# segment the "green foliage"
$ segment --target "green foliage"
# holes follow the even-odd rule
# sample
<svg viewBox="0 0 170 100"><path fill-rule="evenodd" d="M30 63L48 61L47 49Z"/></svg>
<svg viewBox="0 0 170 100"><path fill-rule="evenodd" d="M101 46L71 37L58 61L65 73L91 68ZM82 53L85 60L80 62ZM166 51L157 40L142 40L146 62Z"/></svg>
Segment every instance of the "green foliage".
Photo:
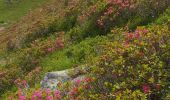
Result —
<svg viewBox="0 0 170 100"><path fill-rule="evenodd" d="M164 13L164 14L161 15L156 21L157 24L161 24L170 23L170 7L168 8L167 9Z"/></svg>
<svg viewBox="0 0 170 100"><path fill-rule="evenodd" d="M91 21L88 21L80 26L77 26L73 28L69 31L67 33L69 38L71 42L76 43L74 42L79 42L85 39L86 38L90 37L94 37L98 35L100 35L101 31L99 28L98 30L98 28L95 24L93 20L89 20Z"/></svg>
<svg viewBox="0 0 170 100"><path fill-rule="evenodd" d="M21 74L22 76L21 69L18 68L14 66L10 66L12 67L8 69L8 70L4 68L0 68L0 94L2 94L6 92L7 90L11 89L11 88L13 85L14 80L18 78L19 76L22 77Z"/></svg>
<svg viewBox="0 0 170 100"><path fill-rule="evenodd" d="M70 68L75 66L89 63L93 63L95 61L95 57L101 55L100 47L98 45L102 43L104 43L108 41L108 38L104 36L102 37L96 36L98 37L93 38L89 38L79 43L73 45L69 45L69 46L65 48L60 51L57 51L53 53L48 55L48 56L42 58L41 61L41 66L43 66L43 70L47 72L47 71L62 70Z"/></svg>
<svg viewBox="0 0 170 100"><path fill-rule="evenodd" d="M46 72L58 70L63 70L71 67L75 64L71 62L73 61L72 60L68 58L65 54L65 50L61 50L63 51L53 52L55 53L51 54L44 58L42 60L41 66L43 66L43 70Z"/></svg>
<svg viewBox="0 0 170 100"><path fill-rule="evenodd" d="M10 38L19 37L13 40L7 45L7 49L12 48L12 50L6 52L12 54L6 55L12 59L10 63L6 66L7 68L0 70L0 91L5 92L3 91L10 90L13 85L13 81L18 78L27 79L29 85L34 88L29 90L27 95L30 96L35 87L39 82L42 75L47 72L52 71L62 70L86 64L92 65L96 67L91 67L92 72L87 74L94 77L94 82L85 85L92 86L89 91L85 90L86 86L80 86L75 89L73 88L74 91L73 98L84 99L104 100L113 99L119 100L134 99L140 99L144 100L149 99L161 99L168 98L169 90L169 84L168 80L170 79L169 67L170 53L169 13L169 7L163 14L163 12L169 5L169 0L138 0L134 2L130 0L112 0L77 0L69 1L65 0L65 2L57 1L52 2L42 8L33 11L19 22L10 27L8 33L15 33L6 36ZM66 84L66 87L62 87L63 90L67 90L71 86ZM19 5L27 1L24 1L16 5L21 8L23 7ZM17 7L16 12L20 11L21 13L25 12L24 8L21 12ZM140 25L147 25L149 26L143 27L137 27ZM15 47L19 49L13 49L13 41L15 45ZM0 23L6 22L2 20L0 16ZM147 24L151 22L156 22L152 25ZM17 66L14 69L8 66ZM17 19L20 15L18 13ZM5 13L2 17L6 15Z"/></svg>
<svg viewBox="0 0 170 100"><path fill-rule="evenodd" d="M155 25L153 25L147 29L148 31L144 30L143 28L139 28L135 33L125 33L123 39L123 41L121 40L116 41L108 43L105 47L104 45L105 51L105 55L102 56L99 61L97 65L92 73L95 73L94 76L96 79L95 87L96 92L101 94L105 93L104 97L109 98L110 95L112 99L113 98L119 98L118 100L125 98L127 98L127 88L130 93L130 95L132 94L132 98L143 98L143 97L148 99L151 98L151 99L158 98L164 98L169 90L169 82L164 80L170 79L169 78L169 67L168 67L170 63L168 62L170 53L169 51L170 49L170 43L169 39L170 35L168 28L166 25L159 26ZM133 93L137 92L138 90L137 96L133 97ZM115 33L118 34L124 34L121 32L119 33ZM129 100L131 97L129 96L128 96ZM136 35L139 34L141 35Z"/></svg>

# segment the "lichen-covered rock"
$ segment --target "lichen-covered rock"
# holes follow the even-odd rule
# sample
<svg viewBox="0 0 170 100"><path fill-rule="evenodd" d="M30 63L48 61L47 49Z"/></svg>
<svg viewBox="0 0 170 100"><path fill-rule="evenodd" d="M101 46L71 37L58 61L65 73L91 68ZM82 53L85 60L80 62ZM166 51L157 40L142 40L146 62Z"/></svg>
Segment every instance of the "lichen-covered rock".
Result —
<svg viewBox="0 0 170 100"><path fill-rule="evenodd" d="M63 83L70 80L71 78L68 74L68 70L64 70L62 71L50 72L46 74L44 78L41 82L41 87L43 88L56 89L57 88L57 84L59 83Z"/></svg>
<svg viewBox="0 0 170 100"><path fill-rule="evenodd" d="M82 80L84 78L84 74L86 73L88 69L85 69L87 68L80 66L82 67L78 67L73 69L69 69L61 71L51 72L47 73L44 78L41 82L41 87L44 88L53 89L51 90L56 89L57 89L58 84L63 83L70 81L74 82L73 83L77 81L78 80Z"/></svg>

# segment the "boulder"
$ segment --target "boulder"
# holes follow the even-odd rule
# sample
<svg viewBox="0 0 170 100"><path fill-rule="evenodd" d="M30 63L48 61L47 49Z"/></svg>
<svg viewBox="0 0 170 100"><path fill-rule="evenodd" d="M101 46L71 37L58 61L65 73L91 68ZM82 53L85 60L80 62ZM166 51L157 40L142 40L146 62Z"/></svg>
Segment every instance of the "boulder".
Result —
<svg viewBox="0 0 170 100"><path fill-rule="evenodd" d="M68 70L64 70L62 71L50 72L46 74L44 78L41 82L41 86L42 88L57 89L57 84L62 83L63 83L70 80L71 78L68 74Z"/></svg>
<svg viewBox="0 0 170 100"><path fill-rule="evenodd" d="M53 90L59 88L56 86L59 86L59 84L64 83L70 81L74 83L78 80L80 80L84 79L85 76L83 75L89 70L88 67L80 66L82 67L77 67L73 69L69 69L61 71L49 72L46 74L44 78L41 82L41 87L43 88L47 88Z"/></svg>

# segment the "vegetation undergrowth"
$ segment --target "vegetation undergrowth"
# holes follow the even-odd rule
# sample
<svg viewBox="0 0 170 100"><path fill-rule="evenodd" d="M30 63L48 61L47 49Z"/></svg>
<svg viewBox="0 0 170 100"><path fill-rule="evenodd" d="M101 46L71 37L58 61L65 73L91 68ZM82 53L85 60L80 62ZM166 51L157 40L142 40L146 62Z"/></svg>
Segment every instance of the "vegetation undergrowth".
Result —
<svg viewBox="0 0 170 100"><path fill-rule="evenodd" d="M58 1L53 1L44 7L33 10L18 23L12 25L5 33L14 33L8 41L7 39L6 53L6 57L10 57L5 66L0 68L0 92L3 96L2 98L9 97L13 100L15 98L21 100L41 98L42 99L48 98L49 100L56 99L78 99L82 100L89 99L100 100L115 99L119 100L134 99L151 100L168 98L169 92L169 61L170 41L169 10L170 12L169 4L169 0L108 0L93 0L89 1L79 0L67 0L63 1L57 0ZM54 71L67 69L77 67L85 64L89 65L90 70L87 74L85 79L79 80L75 83L70 81L61 85L59 89L54 91L41 89L39 84L44 74L50 71ZM18 91L14 85L14 84L18 87Z"/></svg>

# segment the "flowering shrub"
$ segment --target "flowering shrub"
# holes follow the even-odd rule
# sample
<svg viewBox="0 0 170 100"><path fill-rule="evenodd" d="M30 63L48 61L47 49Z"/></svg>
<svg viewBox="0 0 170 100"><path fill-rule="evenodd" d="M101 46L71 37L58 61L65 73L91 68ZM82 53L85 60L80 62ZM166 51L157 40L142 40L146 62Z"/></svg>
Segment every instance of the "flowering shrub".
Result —
<svg viewBox="0 0 170 100"><path fill-rule="evenodd" d="M170 7L166 9L165 13L164 13L161 15L160 16L156 21L156 23L161 25L162 24L168 23L166 24L170 23L170 19L169 21L170 17L169 14L170 16Z"/></svg>
<svg viewBox="0 0 170 100"><path fill-rule="evenodd" d="M117 33L119 35L119 39L116 40L105 45L105 55L103 55L98 63L96 68L94 68L93 73L95 73L96 81L96 87L95 92L96 90L96 95L102 95L106 99L110 98L115 99L133 99L138 98L143 99L141 98L148 99L158 99L165 98L167 92L168 94L170 83L166 80L170 78L168 68L169 64L170 46L170 34L166 25L159 26L153 25L153 26L147 29L140 27L134 32L129 32L122 34L121 32L115 33L114 37Z"/></svg>
<svg viewBox="0 0 170 100"><path fill-rule="evenodd" d="M58 49L65 47L64 46L63 35L64 37L64 32L61 32L58 37L57 37L55 41L52 41L50 38L47 43L48 44L46 44L43 45L43 43L41 47L43 47L39 49L41 49L46 52L44 53L46 54L51 53Z"/></svg>
<svg viewBox="0 0 170 100"><path fill-rule="evenodd" d="M108 27L109 24L114 24L116 20L114 19L119 16L119 18L122 13L124 15L122 16L127 16L125 12L131 13L129 11L132 9L134 9L134 5L133 2L132 2L129 0L107 0L106 2L107 6L105 7L107 7L103 14L101 16L97 21L98 25L102 27Z"/></svg>
<svg viewBox="0 0 170 100"><path fill-rule="evenodd" d="M83 97L79 96L82 95L86 96L85 95L89 96L85 93L87 93L87 91L92 90L92 86L89 84L92 83L94 80L90 77L85 77L78 79L68 82L60 84L55 84L58 85L59 90L55 89L57 90L43 89L36 89L38 90L32 89L34 90L28 89L26 90L24 89L27 88L24 84L26 82L24 81L19 80L19 79L15 81L18 87L18 91L16 95L15 94L10 96L10 100L16 100L14 99L21 100L28 100L26 99L33 100L46 100L44 99L49 100L57 100L64 99L75 100L82 99L86 99L89 97ZM20 88L21 85L26 88L23 88ZM20 85L18 85L19 83Z"/></svg>
<svg viewBox="0 0 170 100"><path fill-rule="evenodd" d="M19 63L18 61L19 65L20 67L21 65L22 70L27 72L30 71L36 67L39 66L40 57L44 56L53 52L60 49L64 48L64 32L60 32L58 35L57 37L56 35L56 39L53 39L49 38L48 41L44 41L36 40L33 42L29 48L24 49L22 53L18 52L19 53L20 53L17 59L16 60L20 59Z"/></svg>
<svg viewBox="0 0 170 100"><path fill-rule="evenodd" d="M3 68L4 69L0 69L0 94L3 93L11 87L9 86L13 86L13 83L16 78L17 80L17 77L21 76L21 69L18 68L13 66L14 67L10 68L7 70Z"/></svg>
<svg viewBox="0 0 170 100"><path fill-rule="evenodd" d="M40 74L42 70L42 68L41 67L37 67L30 72L24 77L26 79L30 86L34 86L37 81L40 81Z"/></svg>
<svg viewBox="0 0 170 100"><path fill-rule="evenodd" d="M16 86L20 89L28 88L28 84L26 80L16 79L14 82Z"/></svg>
<svg viewBox="0 0 170 100"><path fill-rule="evenodd" d="M48 89L38 89L40 90L36 90L30 93L27 93L27 96L20 90L19 89L17 94L19 94L15 96L11 96L10 99L11 100L17 100L15 99L20 100L28 100L26 99L33 100L38 100L36 99L41 100L60 100L60 94L61 96L60 91L57 90L53 91L52 91Z"/></svg>
<svg viewBox="0 0 170 100"><path fill-rule="evenodd" d="M126 29L130 29L125 32L121 30L114 30L110 31L115 35L107 35L111 42L96 39L94 42L91 38L91 43L85 43L74 47L68 50L68 52L61 52L65 57L55 66L65 67L64 60L69 59L67 66L73 65L72 60L77 64L82 63L97 63L90 74L94 76L94 80L88 79L86 81L78 80L74 83L70 82L61 85L61 89L55 91L47 90L40 90L32 91L31 89L25 92L24 89L28 87L25 81L17 80L14 82L19 88L18 93L14 97L21 100L30 99L47 99L47 100L64 98L65 99L99 99L103 100L112 99L161 99L168 96L170 90L168 81L170 77L168 72L169 68L169 62L170 58L169 49L170 38L169 33L170 26L169 25L169 17L168 15L159 22L160 26L152 25L154 26L146 28L141 27L134 29L139 25L147 24L152 21L169 6L169 0L102 0L75 0L66 2L67 8L66 6L62 7L59 5L62 3L55 2L60 8L61 12L58 13L58 7L55 5L48 6L33 13L25 18L30 20L21 21L20 24L16 24L8 31L12 33L22 34L18 40L16 38L16 46L23 42L23 48L14 53L18 54L13 63L20 67L18 67L0 72L0 92L3 92L12 86L13 81L19 77L22 79L27 79L29 86L33 86L36 81L39 81L41 72L40 61L41 57L43 57L65 47L64 38L67 37L67 42L69 47L81 41L87 37L91 37L99 35L104 35L108 33L112 27L127 26ZM15 47L12 40L7 43L7 47L11 52ZM94 46L99 45L102 41L107 42L101 50ZM95 59L96 55L100 55L105 54L98 60ZM64 31L67 33L65 37L63 32L59 32ZM56 37L54 34L55 32L59 33ZM10 36L14 38L17 34ZM58 59L59 54L54 60ZM161 24L166 22L166 25ZM135 29L135 32L130 30ZM13 100L13 97L9 99Z"/></svg>
<svg viewBox="0 0 170 100"><path fill-rule="evenodd" d="M142 0L134 1L136 0L99 0L95 2L94 2L89 8L81 13L83 14L79 16L78 19L81 23L89 21L89 20L94 22L94 21L96 22L92 24L97 24L98 27L102 29L103 32L107 33L110 29L111 27L120 26L124 26L127 24L129 28L133 29L137 27L139 25L143 25L148 23L152 21L164 10L168 7L167 2L170 2L166 0L158 1L160 0L152 0L148 1ZM155 9L156 7L156 11Z"/></svg>
<svg viewBox="0 0 170 100"><path fill-rule="evenodd" d="M18 78L27 79L27 80L31 86L34 86L37 81L41 79L39 78L41 70L42 70L40 66L39 68L40 59L39 58L62 48L64 48L64 39L63 41L64 32L60 32L58 35L55 40L50 40L50 42L35 40L31 45L29 48L24 49L15 53L19 55L17 55L13 62L15 64L20 67L14 67L14 69L10 68L10 70L2 71L2 77L0 79L1 80L0 85L1 88L0 89L2 92L8 88L11 88L9 87L13 86L13 81ZM54 48L53 50L49 50L52 48ZM10 64L10 66L13 66L13 64ZM23 73L25 74L22 74Z"/></svg>

